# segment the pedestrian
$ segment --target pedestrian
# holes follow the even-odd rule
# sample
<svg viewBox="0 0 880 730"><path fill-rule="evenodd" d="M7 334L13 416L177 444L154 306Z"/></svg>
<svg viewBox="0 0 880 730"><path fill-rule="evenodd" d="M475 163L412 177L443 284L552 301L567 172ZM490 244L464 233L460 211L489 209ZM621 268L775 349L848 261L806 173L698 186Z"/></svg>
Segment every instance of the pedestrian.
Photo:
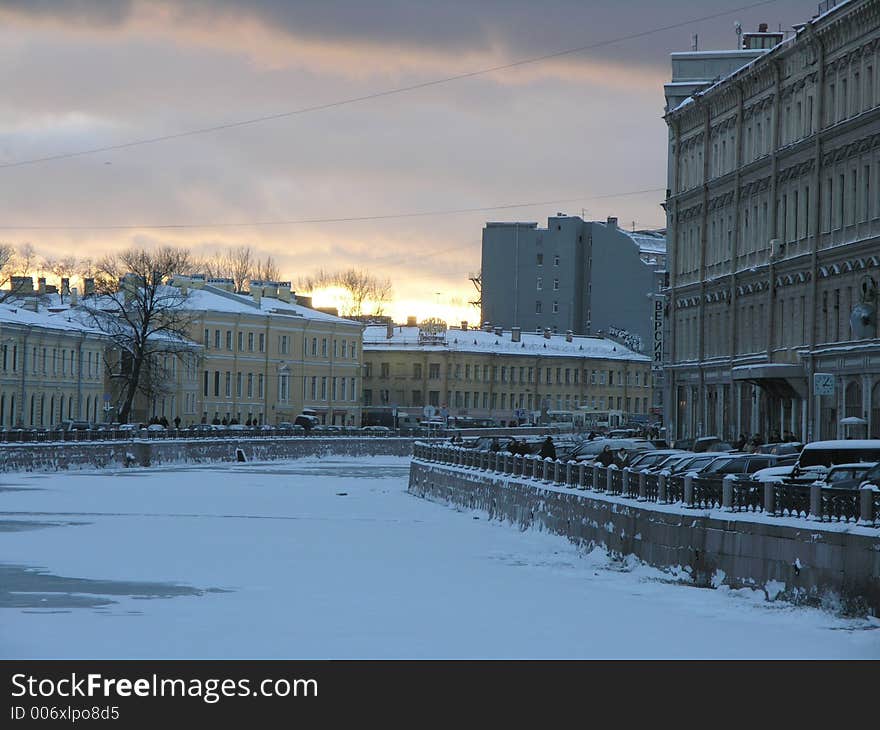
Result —
<svg viewBox="0 0 880 730"><path fill-rule="evenodd" d="M175 429L178 430L180 429L181 418L179 416L175 416L174 421Z"/></svg>
<svg viewBox="0 0 880 730"><path fill-rule="evenodd" d="M500 450L500 444L497 438L498 437L494 437L491 442L490 449L493 452L499 452Z"/></svg>
<svg viewBox="0 0 880 730"><path fill-rule="evenodd" d="M614 460L614 456L609 447L606 445L596 458L596 461L600 463L604 467L608 467Z"/></svg>
<svg viewBox="0 0 880 730"><path fill-rule="evenodd" d="M596 437L596 432L591 430L589 433L588 437L588 441L593 441Z"/></svg>
<svg viewBox="0 0 880 730"><path fill-rule="evenodd" d="M626 467L628 463L628 455L626 449L621 448L617 453L614 458L614 462L617 467L622 469Z"/></svg>
<svg viewBox="0 0 880 730"><path fill-rule="evenodd" d="M735 444L736 451L743 451L746 445L748 440L745 434L741 433Z"/></svg>
<svg viewBox="0 0 880 730"><path fill-rule="evenodd" d="M783 437L784 442L788 443L795 442L796 438L794 434L790 431L786 430L784 434L784 439Z"/></svg>
<svg viewBox="0 0 880 730"><path fill-rule="evenodd" d="M539 456L543 459L549 458L556 459L556 450L551 437L548 435L543 443L539 452Z"/></svg>

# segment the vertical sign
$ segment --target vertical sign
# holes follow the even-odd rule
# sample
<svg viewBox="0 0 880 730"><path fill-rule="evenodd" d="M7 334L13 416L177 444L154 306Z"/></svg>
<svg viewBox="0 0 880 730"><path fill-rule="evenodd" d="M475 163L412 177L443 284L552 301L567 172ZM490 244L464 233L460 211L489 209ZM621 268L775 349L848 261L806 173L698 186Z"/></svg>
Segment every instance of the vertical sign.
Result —
<svg viewBox="0 0 880 730"><path fill-rule="evenodd" d="M663 339L664 299L655 295L654 301L653 332L653 353L652 372L662 371L663 367Z"/></svg>

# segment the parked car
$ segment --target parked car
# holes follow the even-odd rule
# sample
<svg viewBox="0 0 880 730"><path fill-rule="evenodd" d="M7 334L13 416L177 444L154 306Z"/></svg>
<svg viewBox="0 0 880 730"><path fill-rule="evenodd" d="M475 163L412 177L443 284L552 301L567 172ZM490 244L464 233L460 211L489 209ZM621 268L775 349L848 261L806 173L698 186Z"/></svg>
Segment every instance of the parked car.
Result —
<svg viewBox="0 0 880 730"><path fill-rule="evenodd" d="M66 431L84 431L93 429L93 425L87 421L73 420L66 420L61 423L61 428Z"/></svg>
<svg viewBox="0 0 880 730"><path fill-rule="evenodd" d="M880 439L849 439L845 440L818 441L810 443L803 447L797 462L798 470L808 466L821 465L829 469L832 465L865 462L875 463L880 461Z"/></svg>
<svg viewBox="0 0 880 730"><path fill-rule="evenodd" d="M777 465L778 457L765 454L733 454L729 456L717 458L702 468L697 474L701 477L710 477L714 476L723 477L729 475L747 475L769 467Z"/></svg>
<svg viewBox="0 0 880 730"><path fill-rule="evenodd" d="M647 451L636 455L630 460L629 467L632 469L639 470L646 469L661 464L671 457L685 454L681 450L669 449L658 449L654 451Z"/></svg>
<svg viewBox="0 0 880 730"><path fill-rule="evenodd" d="M123 423L118 426L117 430L121 432L135 432L141 430L141 425L134 423Z"/></svg>
<svg viewBox="0 0 880 730"><path fill-rule="evenodd" d="M699 454L689 452L679 457L672 456L666 461L654 468L648 470L653 473L665 473L668 475L675 475L698 471L711 463L716 459L728 456L728 452L706 452Z"/></svg>
<svg viewBox="0 0 880 730"><path fill-rule="evenodd" d="M298 425L302 427L307 431L311 431L315 426L319 425L320 421L316 416L307 414L300 414L295 418L294 425Z"/></svg>
<svg viewBox="0 0 880 730"><path fill-rule="evenodd" d="M780 455L790 455L792 454L799 455L803 448L804 444L800 442L781 442L762 445L758 449L758 453Z"/></svg>
<svg viewBox="0 0 880 730"><path fill-rule="evenodd" d="M858 463L844 464L832 466L823 477L815 482L823 487L838 489L858 489L864 482L875 483L880 482L880 465L860 462Z"/></svg>
<svg viewBox="0 0 880 730"><path fill-rule="evenodd" d="M145 429L149 432L154 433L165 432L166 428L160 424L151 424Z"/></svg>
<svg viewBox="0 0 880 730"><path fill-rule="evenodd" d="M576 461L592 461L608 446L611 451L616 453L621 449L625 449L627 453L656 450L655 446L649 441L645 439L620 439L602 438L584 442L573 451L569 458Z"/></svg>
<svg viewBox="0 0 880 730"><path fill-rule="evenodd" d="M695 453L701 453L710 451L721 452L733 451L734 447L729 443L725 441L718 436L708 436L698 438L694 441L691 450Z"/></svg>
<svg viewBox="0 0 880 730"><path fill-rule="evenodd" d="M391 433L391 429L385 426L373 425L375 426L365 426L360 429L362 434L369 435L387 435Z"/></svg>

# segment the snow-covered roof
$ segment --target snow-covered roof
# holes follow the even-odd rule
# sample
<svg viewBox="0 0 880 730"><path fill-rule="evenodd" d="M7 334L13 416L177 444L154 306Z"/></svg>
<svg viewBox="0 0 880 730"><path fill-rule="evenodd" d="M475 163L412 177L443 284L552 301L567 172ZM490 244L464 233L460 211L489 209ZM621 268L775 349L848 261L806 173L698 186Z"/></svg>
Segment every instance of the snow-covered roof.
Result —
<svg viewBox="0 0 880 730"><path fill-rule="evenodd" d="M22 300L18 299L13 302L0 303L0 325L16 325L20 327L54 329L74 333L101 334L100 330L77 317L72 314L69 308L60 309L50 306L40 306L37 311L24 307Z"/></svg>
<svg viewBox="0 0 880 730"><path fill-rule="evenodd" d="M685 99L668 113L673 113L693 102L695 98L706 95L735 76L741 73L746 69L756 64L777 50L794 42L799 37L799 32L794 35L782 41L772 48L767 50L768 52L760 55L719 79L704 89ZM836 5L817 15L807 22L798 25L801 29L809 25L814 25L849 4L851 0L839 0ZM673 56L684 56L702 53L690 51L692 52L672 53ZM712 51L706 51L707 54L723 54L726 52ZM730 51L729 54L735 54L743 51ZM771 32L766 35L779 35ZM751 49L752 52L764 49Z"/></svg>
<svg viewBox="0 0 880 730"><path fill-rule="evenodd" d="M297 317L310 320L359 326L359 323L322 312L292 302L286 302L280 299L263 295L258 303L250 294L238 294L214 287L206 284L203 288L190 287L184 305L189 309L199 311L216 311L249 314L277 315Z"/></svg>
<svg viewBox="0 0 880 730"><path fill-rule="evenodd" d="M567 341L565 335L553 335L548 339L541 334L521 332L521 342L514 342L510 330L504 331L499 335L481 330L464 330L453 328L436 336L426 335L419 327L395 326L389 339L386 326L366 326L363 338L364 351L396 350L447 351L493 354L574 357L597 359L622 360L648 363L651 358L637 353L610 339L590 336L573 336L571 342Z"/></svg>

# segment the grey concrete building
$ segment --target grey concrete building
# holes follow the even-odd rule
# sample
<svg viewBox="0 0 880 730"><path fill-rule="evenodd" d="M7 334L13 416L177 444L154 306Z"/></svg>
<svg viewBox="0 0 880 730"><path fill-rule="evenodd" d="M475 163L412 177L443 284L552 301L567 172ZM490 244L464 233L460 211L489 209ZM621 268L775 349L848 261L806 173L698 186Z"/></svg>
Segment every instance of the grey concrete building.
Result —
<svg viewBox="0 0 880 730"><path fill-rule="evenodd" d="M524 331L564 333L569 330L577 334L605 334L619 339L638 352L650 351L652 301L649 296L659 290L666 259L665 235L662 231L625 231L618 226L616 217L603 222L584 221L581 217L561 214L549 218L547 228L539 228L536 222L487 223L482 232L482 321L506 328L519 327Z"/></svg>
<svg viewBox="0 0 880 730"><path fill-rule="evenodd" d="M716 433L731 438L742 432L762 434L790 431L803 440L880 434L880 342L877 335L877 287L880 270L880 0L846 0L795 27L795 33L747 65L669 109L666 118L671 134L667 212L669 247L667 421L677 439ZM831 387L819 396L815 376ZM840 422L852 418L852 428Z"/></svg>

